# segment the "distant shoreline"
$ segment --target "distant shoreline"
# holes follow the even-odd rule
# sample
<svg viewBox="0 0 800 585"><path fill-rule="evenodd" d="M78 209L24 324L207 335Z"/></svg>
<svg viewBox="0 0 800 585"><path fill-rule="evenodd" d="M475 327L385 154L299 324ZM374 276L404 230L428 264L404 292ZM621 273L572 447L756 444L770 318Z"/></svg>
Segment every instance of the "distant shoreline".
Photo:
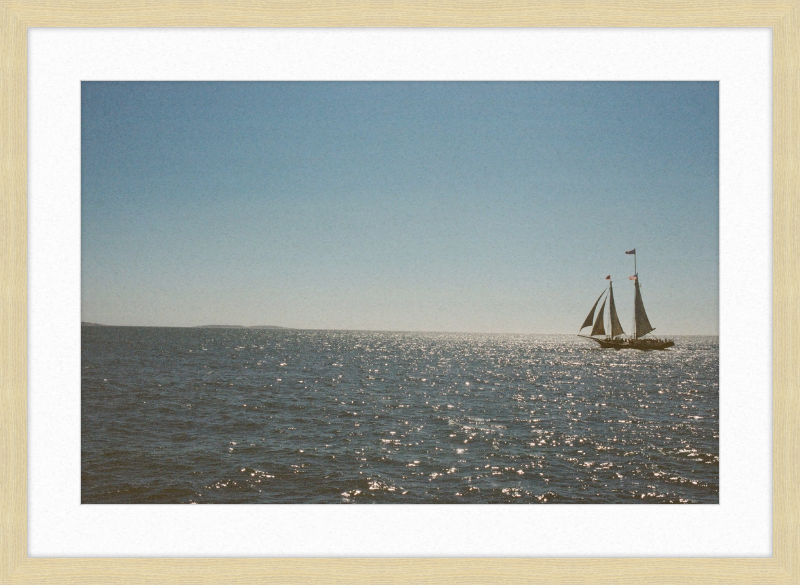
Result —
<svg viewBox="0 0 800 585"><path fill-rule="evenodd" d="M546 336L554 335L569 336L576 335L573 333L543 333L487 332L452 331L397 330L342 329L323 329L290 327L267 325L248 326L238 325L210 325L188 326L142 325L111 325L88 322L81 322L81 327L131 327L154 328L189 329L226 329L249 330L271 330L294 331L339 331L385 333L415 333L479 335L523 335ZM718 333L712 334L669 334L670 337L719 337Z"/></svg>
<svg viewBox="0 0 800 585"><path fill-rule="evenodd" d="M135 325L109 325L91 322L85 322L81 321L81 326L94 327L150 327L159 328L163 327L168 328L186 328L209 329L277 329L281 330L292 329L292 328L270 325L255 325L251 326L237 325L210 325L188 326L181 326Z"/></svg>
<svg viewBox="0 0 800 585"><path fill-rule="evenodd" d="M198 326L194 326L191 328L222 329L289 329L281 326L265 325L243 326L244 325L202 325Z"/></svg>

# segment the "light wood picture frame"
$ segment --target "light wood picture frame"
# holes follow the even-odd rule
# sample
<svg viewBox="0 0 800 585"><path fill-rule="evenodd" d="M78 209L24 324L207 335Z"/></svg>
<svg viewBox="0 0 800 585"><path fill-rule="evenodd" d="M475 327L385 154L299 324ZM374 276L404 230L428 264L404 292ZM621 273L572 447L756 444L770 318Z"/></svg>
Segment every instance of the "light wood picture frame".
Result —
<svg viewBox="0 0 800 585"><path fill-rule="evenodd" d="M590 1L585 2L478 0L459 2L336 2L328 0L180 1L135 0L42 2L35 0L0 0L0 281L0 584L28 583L612 583L800 583L800 360L793 359L800 330L800 283L797 256L800 252L800 71L800 0L728 1ZM27 472L27 29L33 27L765 27L773 29L773 554L772 558L443 559L268 559L28 558Z"/></svg>

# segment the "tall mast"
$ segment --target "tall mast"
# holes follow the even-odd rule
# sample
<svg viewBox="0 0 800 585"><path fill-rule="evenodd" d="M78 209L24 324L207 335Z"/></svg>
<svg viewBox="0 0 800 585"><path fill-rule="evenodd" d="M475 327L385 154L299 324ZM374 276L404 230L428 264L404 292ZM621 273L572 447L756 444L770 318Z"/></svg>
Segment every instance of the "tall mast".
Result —
<svg viewBox="0 0 800 585"><path fill-rule="evenodd" d="M635 248L625 254L634 254L634 278L635 290L638 285L638 274L637 265L636 250ZM633 330L634 339L638 339L638 333L636 320L636 316L635 299L634 300Z"/></svg>
<svg viewBox="0 0 800 585"><path fill-rule="evenodd" d="M634 331L634 339L638 339L637 335L636 320L635 297L634 295L633 327ZM636 273L636 257L634 253L635 264L635 268L634 283L635 289L638 282L638 273Z"/></svg>

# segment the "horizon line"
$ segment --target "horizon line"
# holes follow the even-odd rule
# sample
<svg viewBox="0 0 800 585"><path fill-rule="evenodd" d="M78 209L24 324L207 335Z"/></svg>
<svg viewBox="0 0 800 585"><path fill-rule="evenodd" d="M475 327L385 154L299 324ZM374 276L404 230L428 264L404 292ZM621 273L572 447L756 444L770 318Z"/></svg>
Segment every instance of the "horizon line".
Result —
<svg viewBox="0 0 800 585"><path fill-rule="evenodd" d="M533 333L511 332L463 331L428 330L403 330L381 329L366 329L295 327L268 325L148 325L118 325L81 321L81 326L98 327L130 327L153 328L200 329L236 329L259 330L314 331L374 332L397 333L430 333L484 335L579 335L579 333L559 332ZM719 333L708 333L690 334L670 333L665 335L688 337L719 337Z"/></svg>

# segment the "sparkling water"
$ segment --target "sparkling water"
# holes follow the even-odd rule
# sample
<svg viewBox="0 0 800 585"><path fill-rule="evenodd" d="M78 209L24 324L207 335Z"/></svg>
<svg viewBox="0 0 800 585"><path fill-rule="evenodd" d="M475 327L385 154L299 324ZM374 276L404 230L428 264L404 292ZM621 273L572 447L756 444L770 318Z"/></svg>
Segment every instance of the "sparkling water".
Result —
<svg viewBox="0 0 800 585"><path fill-rule="evenodd" d="M676 347L666 351L604 350L574 335L508 335L299 330L114 327L82 327L82 503L719 503L719 343L717 337L676 337Z"/></svg>

